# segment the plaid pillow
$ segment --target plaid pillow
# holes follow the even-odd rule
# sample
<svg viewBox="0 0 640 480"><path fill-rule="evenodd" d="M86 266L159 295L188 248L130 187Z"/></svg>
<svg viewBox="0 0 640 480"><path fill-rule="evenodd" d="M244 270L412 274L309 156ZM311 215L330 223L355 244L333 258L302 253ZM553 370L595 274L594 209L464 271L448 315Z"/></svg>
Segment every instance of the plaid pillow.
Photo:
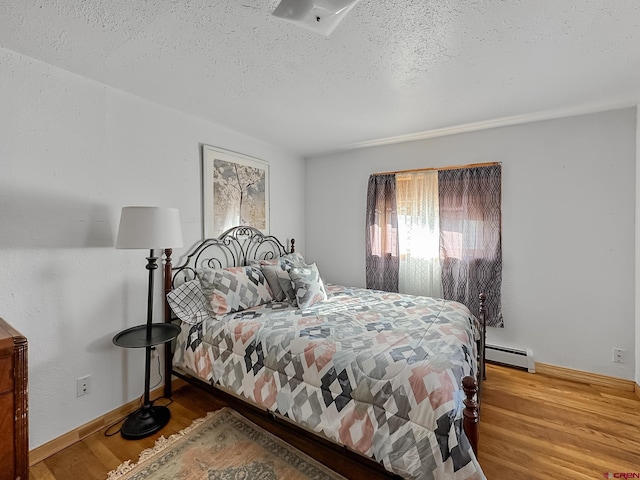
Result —
<svg viewBox="0 0 640 480"><path fill-rule="evenodd" d="M172 310L178 318L184 322L191 324L196 324L209 317L208 313L205 306L205 298L198 280L191 280L179 286L167 294L167 301Z"/></svg>
<svg viewBox="0 0 640 480"><path fill-rule="evenodd" d="M252 266L218 269L198 269L197 274L205 299L205 307L209 313L213 317L239 311L273 301L272 293L264 276L260 269Z"/></svg>
<svg viewBox="0 0 640 480"><path fill-rule="evenodd" d="M293 267L289 272L290 279L294 286L295 293L297 304L300 309L304 309L327 299L327 295L321 278L319 272L315 263L310 265L298 266Z"/></svg>

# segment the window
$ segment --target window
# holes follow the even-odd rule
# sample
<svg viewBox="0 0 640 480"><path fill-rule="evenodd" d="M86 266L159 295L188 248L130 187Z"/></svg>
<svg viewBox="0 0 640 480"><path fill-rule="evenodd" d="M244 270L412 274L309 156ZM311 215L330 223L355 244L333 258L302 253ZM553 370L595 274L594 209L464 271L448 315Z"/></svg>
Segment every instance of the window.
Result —
<svg viewBox="0 0 640 480"><path fill-rule="evenodd" d="M501 166L497 164L464 167L370 176L368 199L385 199L384 222L372 223L371 205L378 205L378 217L381 218L380 204L368 200L367 223L367 287L420 295L441 297L462 302L476 312L480 292L487 294L487 316L491 325L502 326L501 301ZM379 256L382 250L369 248L371 243L384 237L387 245L394 245L394 250L385 250L386 257ZM384 176L385 194L375 190L377 181ZM369 281L382 278L393 279L390 283Z"/></svg>

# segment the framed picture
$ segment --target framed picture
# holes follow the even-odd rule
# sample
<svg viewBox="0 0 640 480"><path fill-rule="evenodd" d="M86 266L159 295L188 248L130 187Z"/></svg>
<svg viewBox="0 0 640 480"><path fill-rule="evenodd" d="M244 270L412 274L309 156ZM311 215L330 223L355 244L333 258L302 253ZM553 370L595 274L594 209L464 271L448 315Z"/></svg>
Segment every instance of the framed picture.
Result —
<svg viewBox="0 0 640 480"><path fill-rule="evenodd" d="M262 160L230 151L203 145L202 157L203 161L203 214L204 238L212 238L217 237L229 228L241 225L251 226L267 234L269 233L269 164Z"/></svg>

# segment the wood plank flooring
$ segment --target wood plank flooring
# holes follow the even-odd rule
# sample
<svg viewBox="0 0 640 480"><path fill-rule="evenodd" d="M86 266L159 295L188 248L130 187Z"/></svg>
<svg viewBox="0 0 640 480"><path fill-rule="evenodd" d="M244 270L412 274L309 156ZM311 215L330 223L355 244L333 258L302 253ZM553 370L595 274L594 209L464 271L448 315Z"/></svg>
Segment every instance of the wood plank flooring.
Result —
<svg viewBox="0 0 640 480"><path fill-rule="evenodd" d="M608 473L640 473L640 400L634 393L586 385L497 366L488 365L487 381L483 384L479 460L489 480L599 479ZM106 437L103 430L33 466L30 470L29 480L105 479L108 472L127 459L135 461L142 450L153 445L157 436L137 441L124 440L118 435ZM320 448L306 440L304 435L295 434L262 416L256 417L247 412L242 413L347 477L356 480L391 478L378 471L373 471L362 465L354 458L346 458L331 448ZM188 385L175 392L171 407L172 417L170 422L160 433L166 436L176 433L207 412L225 406L227 402Z"/></svg>
<svg viewBox="0 0 640 480"><path fill-rule="evenodd" d="M633 393L577 383L501 367L489 366L482 399L479 460L488 479L588 479L605 478L604 473L637 473L640 479L640 399Z"/></svg>

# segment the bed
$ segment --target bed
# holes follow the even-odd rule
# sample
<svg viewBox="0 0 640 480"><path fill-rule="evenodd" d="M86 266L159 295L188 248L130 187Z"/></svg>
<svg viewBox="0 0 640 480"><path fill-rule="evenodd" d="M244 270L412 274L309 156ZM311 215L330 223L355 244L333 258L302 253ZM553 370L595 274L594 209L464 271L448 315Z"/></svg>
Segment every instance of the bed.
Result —
<svg viewBox="0 0 640 480"><path fill-rule="evenodd" d="M297 253L292 239L288 248L278 239L242 225L196 245L177 268L172 265L171 250L165 250L166 321L180 323L181 331L166 362L166 379L174 375L197 384L203 382L299 426L317 437L336 443L383 466L385 470L407 479L485 479L477 460L480 383L483 369L484 316L483 307L476 318L462 303L323 283L319 268ZM165 394L171 394L170 381L166 382Z"/></svg>

